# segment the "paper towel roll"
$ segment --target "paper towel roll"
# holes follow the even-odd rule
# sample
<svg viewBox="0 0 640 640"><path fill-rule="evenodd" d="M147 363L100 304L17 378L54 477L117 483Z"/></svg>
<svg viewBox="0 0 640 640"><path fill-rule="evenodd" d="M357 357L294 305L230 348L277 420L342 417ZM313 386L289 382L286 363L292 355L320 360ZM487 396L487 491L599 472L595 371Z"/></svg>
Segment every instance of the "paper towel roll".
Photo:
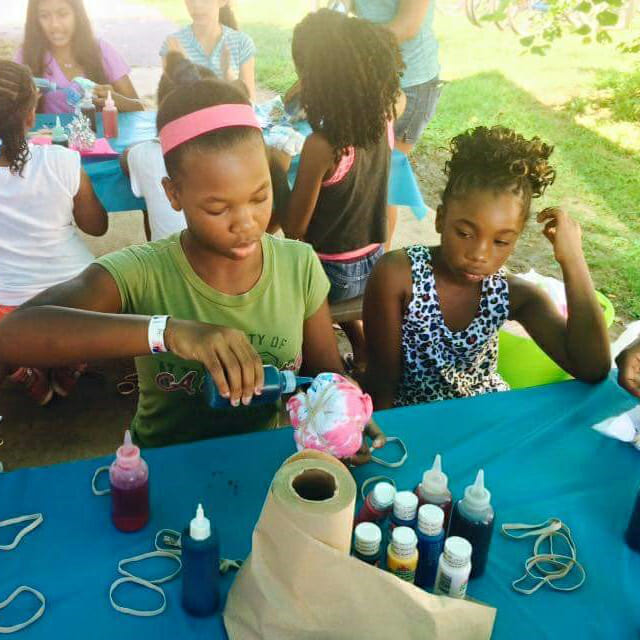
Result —
<svg viewBox="0 0 640 640"><path fill-rule="evenodd" d="M341 463L327 454L309 455L306 451L292 459L287 460L274 477L267 502L272 501L277 505L281 517L287 518L293 525L312 538L346 554L350 551L351 537L356 495L356 484L348 469Z"/></svg>

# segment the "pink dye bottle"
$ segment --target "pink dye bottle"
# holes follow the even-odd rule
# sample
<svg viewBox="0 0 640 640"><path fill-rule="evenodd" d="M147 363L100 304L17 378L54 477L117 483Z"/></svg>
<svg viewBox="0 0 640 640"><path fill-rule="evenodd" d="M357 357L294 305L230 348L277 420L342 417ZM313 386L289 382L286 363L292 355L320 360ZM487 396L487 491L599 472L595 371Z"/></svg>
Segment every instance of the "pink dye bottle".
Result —
<svg viewBox="0 0 640 640"><path fill-rule="evenodd" d="M126 532L136 531L145 526L149 519L149 475L147 463L141 458L139 447L132 444L130 431L126 430L124 438L124 444L117 449L116 458L110 467L109 471L112 505L112 519L115 526L120 530Z"/></svg>
<svg viewBox="0 0 640 640"><path fill-rule="evenodd" d="M419 500L419 506L426 504L431 504L439 507L443 510L445 515L444 526L446 532L452 509L452 495L448 487L448 478L446 474L442 472L441 461L441 457L438 453L435 458L431 469L424 472L422 482L416 487L415 492Z"/></svg>
<svg viewBox="0 0 640 640"><path fill-rule="evenodd" d="M102 113L103 120L104 138L117 138L119 134L118 110L113 99L110 91L109 90Z"/></svg>

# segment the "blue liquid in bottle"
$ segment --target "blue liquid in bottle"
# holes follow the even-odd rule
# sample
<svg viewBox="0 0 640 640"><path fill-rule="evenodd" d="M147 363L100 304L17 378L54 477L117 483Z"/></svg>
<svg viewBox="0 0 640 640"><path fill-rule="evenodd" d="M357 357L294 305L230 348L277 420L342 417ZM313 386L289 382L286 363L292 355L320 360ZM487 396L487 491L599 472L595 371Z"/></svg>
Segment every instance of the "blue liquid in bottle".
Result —
<svg viewBox="0 0 640 640"><path fill-rule="evenodd" d="M210 522L204 515L202 505L198 504L196 517L191 520L190 526L184 530L181 538L182 548L182 604L184 609L192 615L201 617L214 614L219 608L220 604L219 544L216 529L211 527Z"/></svg>
<svg viewBox="0 0 640 640"><path fill-rule="evenodd" d="M275 367L271 365L264 365L264 384L261 395L254 395L251 401L250 406L275 403L284 394L293 393L298 386L309 384L313 381L313 378L303 377L296 376L293 371L280 371ZM205 375L203 391L206 401L210 407L215 409L232 407L228 398L221 397L215 384L208 371Z"/></svg>
<svg viewBox="0 0 640 640"><path fill-rule="evenodd" d="M448 536L457 536L465 539L472 544L472 553L471 560L472 566L470 578L480 577L485 571L495 518L494 511L490 503L491 494L484 486L484 473L481 468L478 473L474 484L466 487L464 497L456 503L452 512Z"/></svg>
<svg viewBox="0 0 640 640"><path fill-rule="evenodd" d="M443 509L435 505L426 504L420 507L418 514L418 526L417 530L419 559L416 574L415 584L424 589L432 589L435 582L439 559L444 547L445 534L443 526L445 515Z"/></svg>

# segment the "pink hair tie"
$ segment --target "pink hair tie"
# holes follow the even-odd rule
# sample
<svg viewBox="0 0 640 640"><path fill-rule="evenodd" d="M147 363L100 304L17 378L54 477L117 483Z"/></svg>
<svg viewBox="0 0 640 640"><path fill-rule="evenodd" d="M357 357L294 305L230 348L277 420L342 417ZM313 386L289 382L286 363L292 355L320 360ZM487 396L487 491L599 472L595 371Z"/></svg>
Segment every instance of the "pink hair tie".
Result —
<svg viewBox="0 0 640 640"><path fill-rule="evenodd" d="M179 118L165 125L159 134L163 155L167 153L178 146L203 134L220 129L238 126L245 126L261 129L260 125L251 106L243 104L224 104L205 108Z"/></svg>

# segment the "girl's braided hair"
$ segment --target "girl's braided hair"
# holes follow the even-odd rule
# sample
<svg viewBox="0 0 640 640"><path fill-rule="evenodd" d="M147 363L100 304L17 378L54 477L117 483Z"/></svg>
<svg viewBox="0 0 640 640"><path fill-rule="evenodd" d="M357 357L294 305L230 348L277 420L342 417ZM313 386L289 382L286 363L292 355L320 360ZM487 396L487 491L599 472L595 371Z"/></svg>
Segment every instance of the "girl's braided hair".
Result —
<svg viewBox="0 0 640 640"><path fill-rule="evenodd" d="M2 155L8 162L11 173L22 176L23 169L30 156L28 145L24 132L25 122L30 110L36 105L37 93L28 67L8 60L0 60L0 138L2 142Z"/></svg>
<svg viewBox="0 0 640 640"><path fill-rule="evenodd" d="M322 9L305 17L294 29L292 48L292 54L301 82L301 101L312 129L321 132L336 151L338 158L348 146L367 148L377 143L386 131L388 121L395 117L395 102L400 92L399 84L403 62L396 40L389 30L362 19L351 17L326 9Z"/></svg>
<svg viewBox="0 0 640 640"><path fill-rule="evenodd" d="M525 216L529 216L531 199L542 196L546 188L554 182L556 171L548 162L554 147L543 142L537 137L528 140L511 129L501 126L487 127L481 126L469 130L453 138L450 143L451 159L445 163L445 173L448 179L442 198L445 205L448 199L466 195L470 191L476 189L500 191L509 191L522 197Z"/></svg>

